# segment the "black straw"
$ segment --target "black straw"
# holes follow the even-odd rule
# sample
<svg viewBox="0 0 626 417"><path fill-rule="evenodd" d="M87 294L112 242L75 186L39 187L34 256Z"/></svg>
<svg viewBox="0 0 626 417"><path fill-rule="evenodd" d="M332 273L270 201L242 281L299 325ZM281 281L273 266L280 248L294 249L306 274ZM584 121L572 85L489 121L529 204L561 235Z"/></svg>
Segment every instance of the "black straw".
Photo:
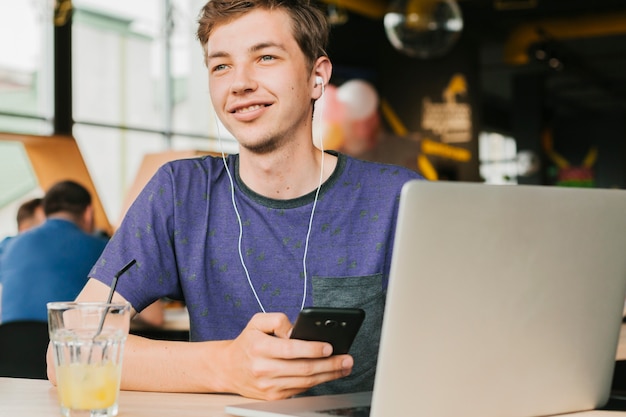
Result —
<svg viewBox="0 0 626 417"><path fill-rule="evenodd" d="M109 295L107 300L107 304L111 303L112 299L117 283L119 277L123 274L131 267L137 262L133 259L114 275L113 281L112 281ZM101 317L98 328L96 333L92 339L95 339L102 331L105 319L108 312L109 307L107 306ZM91 363L92 352L93 350L93 346L92 344L89 354L88 359L88 363ZM103 349L106 350L107 346Z"/></svg>
<svg viewBox="0 0 626 417"><path fill-rule="evenodd" d="M107 301L107 304L111 303L112 299L117 283L119 277L123 274L131 267L137 262L133 259L114 275L109 294ZM97 337L101 333L106 315L108 311L108 306L101 318L96 335L95 333L94 338Z"/></svg>
<svg viewBox="0 0 626 417"><path fill-rule="evenodd" d="M133 259L115 274L113 280L111 284L110 292L107 301L107 303L111 303L112 299L117 283L119 277L123 274L131 267L136 263L136 259Z"/></svg>

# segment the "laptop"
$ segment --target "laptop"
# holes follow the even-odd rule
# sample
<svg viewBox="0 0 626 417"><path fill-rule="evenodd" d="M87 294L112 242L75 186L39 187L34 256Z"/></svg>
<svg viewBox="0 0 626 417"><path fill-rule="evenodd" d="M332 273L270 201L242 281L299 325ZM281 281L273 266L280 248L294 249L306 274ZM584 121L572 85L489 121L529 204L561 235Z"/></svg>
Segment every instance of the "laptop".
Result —
<svg viewBox="0 0 626 417"><path fill-rule="evenodd" d="M608 401L624 305L626 286L626 192L621 190L570 188L522 185L490 185L474 183L411 181L402 189L374 392L298 398L227 406L226 412L235 416L258 417L317 417L335 415L357 416L359 411L368 410L370 417L411 416L438 417L532 417L596 409Z"/></svg>

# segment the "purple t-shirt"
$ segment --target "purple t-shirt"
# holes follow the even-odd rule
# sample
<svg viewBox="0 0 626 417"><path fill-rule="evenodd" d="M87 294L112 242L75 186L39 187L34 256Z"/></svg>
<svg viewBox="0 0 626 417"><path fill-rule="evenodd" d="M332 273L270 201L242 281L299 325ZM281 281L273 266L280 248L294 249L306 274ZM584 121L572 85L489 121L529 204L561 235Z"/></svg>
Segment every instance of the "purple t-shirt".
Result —
<svg viewBox="0 0 626 417"><path fill-rule="evenodd" d="M304 275L303 258L308 228L315 192L291 200L273 200L259 195L244 185L238 174L238 155L231 155L226 159L234 181L236 205L240 215L243 234L240 251L252 283L246 277L239 253L239 225L231 198L231 185L222 159L209 156L170 162L161 167L138 196L89 275L109 285L116 272L133 258L138 263L118 280L117 290L139 311L161 297L185 300L190 316L190 335L192 341L235 339L253 315L261 310L252 290L252 284L266 312L285 312L293 323L300 309L304 292ZM406 181L420 177L416 172L397 166L362 161L338 154L338 163L333 175L322 185L315 210L306 259L306 306L360 307L366 311L366 318L351 351L355 358L351 386L339 388L344 392L371 388L376 360L400 191Z"/></svg>

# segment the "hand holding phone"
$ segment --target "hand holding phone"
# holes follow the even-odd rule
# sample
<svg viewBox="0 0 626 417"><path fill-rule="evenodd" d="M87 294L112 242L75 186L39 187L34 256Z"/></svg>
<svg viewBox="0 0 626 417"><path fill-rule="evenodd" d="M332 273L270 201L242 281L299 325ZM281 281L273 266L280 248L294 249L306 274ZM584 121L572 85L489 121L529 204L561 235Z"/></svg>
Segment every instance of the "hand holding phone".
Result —
<svg viewBox="0 0 626 417"><path fill-rule="evenodd" d="M365 317L365 313L362 309L352 308L312 307L307 307L300 312L293 329L290 338L295 339L314 341L322 341L330 343L333 347L333 355L348 353L351 345Z"/></svg>

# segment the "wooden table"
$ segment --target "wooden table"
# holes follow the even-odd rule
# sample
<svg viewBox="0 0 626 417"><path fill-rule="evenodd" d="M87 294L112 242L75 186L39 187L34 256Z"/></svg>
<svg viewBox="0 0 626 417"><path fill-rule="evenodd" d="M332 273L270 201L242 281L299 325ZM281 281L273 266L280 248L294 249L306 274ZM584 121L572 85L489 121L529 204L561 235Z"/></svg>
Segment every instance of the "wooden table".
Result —
<svg viewBox="0 0 626 417"><path fill-rule="evenodd" d="M224 410L226 405L255 401L234 395L163 393L127 391L121 391L119 402L119 417L228 417ZM60 416L59 406L56 389L48 380L43 380L12 378L0 378L0 416L49 417Z"/></svg>
<svg viewBox="0 0 626 417"><path fill-rule="evenodd" d="M229 415L223 411L226 405L249 402L253 400L234 395L198 394L161 393L122 391L120 395L119 407L120 407L119 417L196 417L225 417ZM54 417L60 415L56 389L48 380L40 380L0 377L0 416ZM626 412L593 411L571 414L576 417L626 417ZM623 324L616 356L616 360L626 360L626 324Z"/></svg>
<svg viewBox="0 0 626 417"><path fill-rule="evenodd" d="M226 405L256 401L234 395L161 393L126 391L121 391L120 396L118 417L228 417L224 410ZM0 416L49 417L60 416L56 389L48 380L42 380L0 377ZM565 414L560 416L581 417L626 417L626 412L618 411L605 411L596 410L584 412Z"/></svg>

